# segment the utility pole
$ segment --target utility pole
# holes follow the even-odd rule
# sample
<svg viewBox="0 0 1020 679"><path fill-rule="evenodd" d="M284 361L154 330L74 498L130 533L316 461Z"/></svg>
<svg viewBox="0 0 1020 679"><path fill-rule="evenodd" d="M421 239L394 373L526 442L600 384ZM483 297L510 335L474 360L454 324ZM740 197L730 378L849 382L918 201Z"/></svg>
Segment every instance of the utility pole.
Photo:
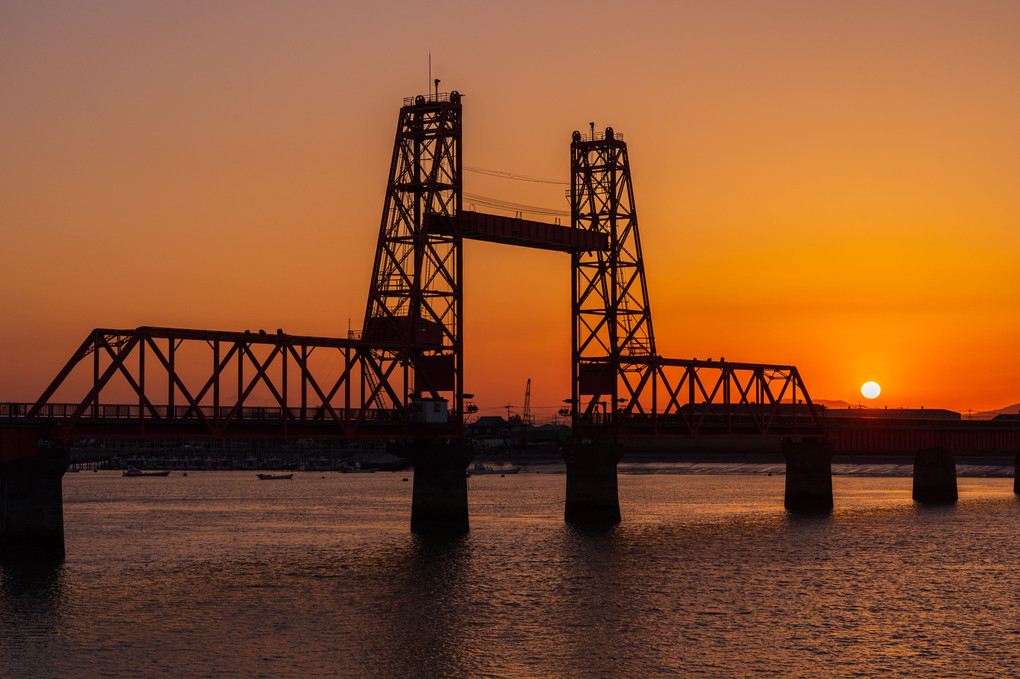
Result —
<svg viewBox="0 0 1020 679"><path fill-rule="evenodd" d="M522 423L526 425L532 423L532 417L530 411L530 395L531 379L528 377L526 388L523 411Z"/></svg>

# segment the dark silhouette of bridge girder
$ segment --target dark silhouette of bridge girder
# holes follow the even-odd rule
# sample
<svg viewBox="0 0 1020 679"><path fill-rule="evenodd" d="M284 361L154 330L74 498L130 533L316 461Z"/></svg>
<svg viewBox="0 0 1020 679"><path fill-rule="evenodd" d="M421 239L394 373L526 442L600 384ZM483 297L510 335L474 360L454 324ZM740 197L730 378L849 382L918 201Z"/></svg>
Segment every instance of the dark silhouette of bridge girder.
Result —
<svg viewBox="0 0 1020 679"><path fill-rule="evenodd" d="M355 339L323 338L261 332L238 332L142 327L132 330L94 329L36 402L23 413L24 422L53 423L59 440L90 438L296 438L309 437L350 438L403 438L417 436L456 436L459 432L447 422L425 424L416 414L405 389L410 352L421 350L421 345L410 343L398 345ZM51 399L76 371L91 372L87 394L74 404L55 403ZM257 392L273 405L250 405L253 394ZM383 349L395 357L384 364L375 357ZM196 354L203 354L204 371L194 365ZM133 403L124 405L124 391L130 392ZM180 365L181 354L188 354L188 366Z"/></svg>
<svg viewBox="0 0 1020 679"><path fill-rule="evenodd" d="M448 234L458 228L463 238L532 248L565 252L607 250L609 246L607 235L599 232L524 219L520 217L509 217L464 210L459 213L455 224L453 219L440 219L433 217L429 220L432 228Z"/></svg>
<svg viewBox="0 0 1020 679"><path fill-rule="evenodd" d="M821 407L813 405L796 367L723 361L675 359L652 356L622 359L617 367L609 360L587 362L580 380L599 407L579 419L575 426L578 432L591 437L611 426L613 433L631 436L714 436L822 436ZM609 396L618 379L622 390L620 397Z"/></svg>

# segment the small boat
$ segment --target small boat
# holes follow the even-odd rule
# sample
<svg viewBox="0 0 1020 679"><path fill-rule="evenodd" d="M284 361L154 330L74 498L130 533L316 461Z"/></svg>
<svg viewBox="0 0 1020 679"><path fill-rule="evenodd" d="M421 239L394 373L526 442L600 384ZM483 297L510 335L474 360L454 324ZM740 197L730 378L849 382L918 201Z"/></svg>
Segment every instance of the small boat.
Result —
<svg viewBox="0 0 1020 679"><path fill-rule="evenodd" d="M374 473L378 470L374 468L366 468L362 467L360 462L356 462L352 465L349 463L345 462L340 465L339 471L342 473Z"/></svg>
<svg viewBox="0 0 1020 679"><path fill-rule="evenodd" d="M127 477L165 477L169 475L171 471L154 471L152 472L142 471L132 466L122 472L122 476Z"/></svg>
<svg viewBox="0 0 1020 679"><path fill-rule="evenodd" d="M293 474L268 474L260 473L257 475L259 480L288 480L293 478Z"/></svg>
<svg viewBox="0 0 1020 679"><path fill-rule="evenodd" d="M496 468L479 463L475 463L467 472L468 476L475 475L496 475L517 474L523 469L520 467Z"/></svg>

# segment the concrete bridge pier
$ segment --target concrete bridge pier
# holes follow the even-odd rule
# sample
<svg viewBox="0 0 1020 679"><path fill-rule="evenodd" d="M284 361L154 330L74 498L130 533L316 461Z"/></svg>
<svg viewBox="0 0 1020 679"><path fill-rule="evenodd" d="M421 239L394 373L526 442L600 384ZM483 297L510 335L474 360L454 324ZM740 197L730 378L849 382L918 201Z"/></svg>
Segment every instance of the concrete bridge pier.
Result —
<svg viewBox="0 0 1020 679"><path fill-rule="evenodd" d="M62 504L62 478L69 462L67 451L63 447L39 448L38 455L0 462L0 558L6 561L60 562L65 556Z"/></svg>
<svg viewBox="0 0 1020 679"><path fill-rule="evenodd" d="M1015 457L1015 463L1014 484L1013 489L1015 494L1020 495L1020 451L1018 451Z"/></svg>
<svg viewBox="0 0 1020 679"><path fill-rule="evenodd" d="M563 448L562 453L566 466L565 522L589 525L612 525L621 522L618 491L617 466L623 454L623 447L617 441L599 441L591 442L570 442Z"/></svg>
<svg viewBox="0 0 1020 679"><path fill-rule="evenodd" d="M913 475L913 501L930 504L952 504L958 500L955 460L953 456L943 448L932 448L915 452Z"/></svg>
<svg viewBox="0 0 1020 679"><path fill-rule="evenodd" d="M467 487L467 467L473 457L473 451L468 443L446 443L431 441L422 441L390 445L390 452L411 461L414 468L411 520L411 531L417 533L432 533L461 534L469 531L469 521Z"/></svg>
<svg viewBox="0 0 1020 679"><path fill-rule="evenodd" d="M787 510L794 513L823 514L831 512L833 505L831 462L833 455L833 443L828 440L811 439L800 441L786 439L782 440L782 452L786 460L785 496L784 505Z"/></svg>

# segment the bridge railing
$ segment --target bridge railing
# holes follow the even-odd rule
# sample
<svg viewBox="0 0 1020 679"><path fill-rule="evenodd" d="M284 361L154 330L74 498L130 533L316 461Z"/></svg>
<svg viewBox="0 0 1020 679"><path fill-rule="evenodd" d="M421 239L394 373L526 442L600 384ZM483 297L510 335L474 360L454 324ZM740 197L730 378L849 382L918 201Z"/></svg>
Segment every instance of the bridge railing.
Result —
<svg viewBox="0 0 1020 679"><path fill-rule="evenodd" d="M220 407L220 414L214 406L174 406L156 405L145 407L132 404L93 404L79 417L80 421L137 420L176 422L186 421L215 420L226 415L226 408ZM235 413L233 420L241 422L279 422L286 419L292 422L324 422L331 418L331 412L324 406L303 407L244 406ZM0 403L0 419L15 419L25 421L60 421L71 418L79 407L79 403L45 403L30 419L28 415L35 403ZM402 410L377 408L353 409L336 408L332 410L341 420L360 419L371 422L399 422L402 418Z"/></svg>
<svg viewBox="0 0 1020 679"><path fill-rule="evenodd" d="M14 403L4 402L6 403L0 403L0 419L19 419L24 418L29 410L34 404Z"/></svg>

